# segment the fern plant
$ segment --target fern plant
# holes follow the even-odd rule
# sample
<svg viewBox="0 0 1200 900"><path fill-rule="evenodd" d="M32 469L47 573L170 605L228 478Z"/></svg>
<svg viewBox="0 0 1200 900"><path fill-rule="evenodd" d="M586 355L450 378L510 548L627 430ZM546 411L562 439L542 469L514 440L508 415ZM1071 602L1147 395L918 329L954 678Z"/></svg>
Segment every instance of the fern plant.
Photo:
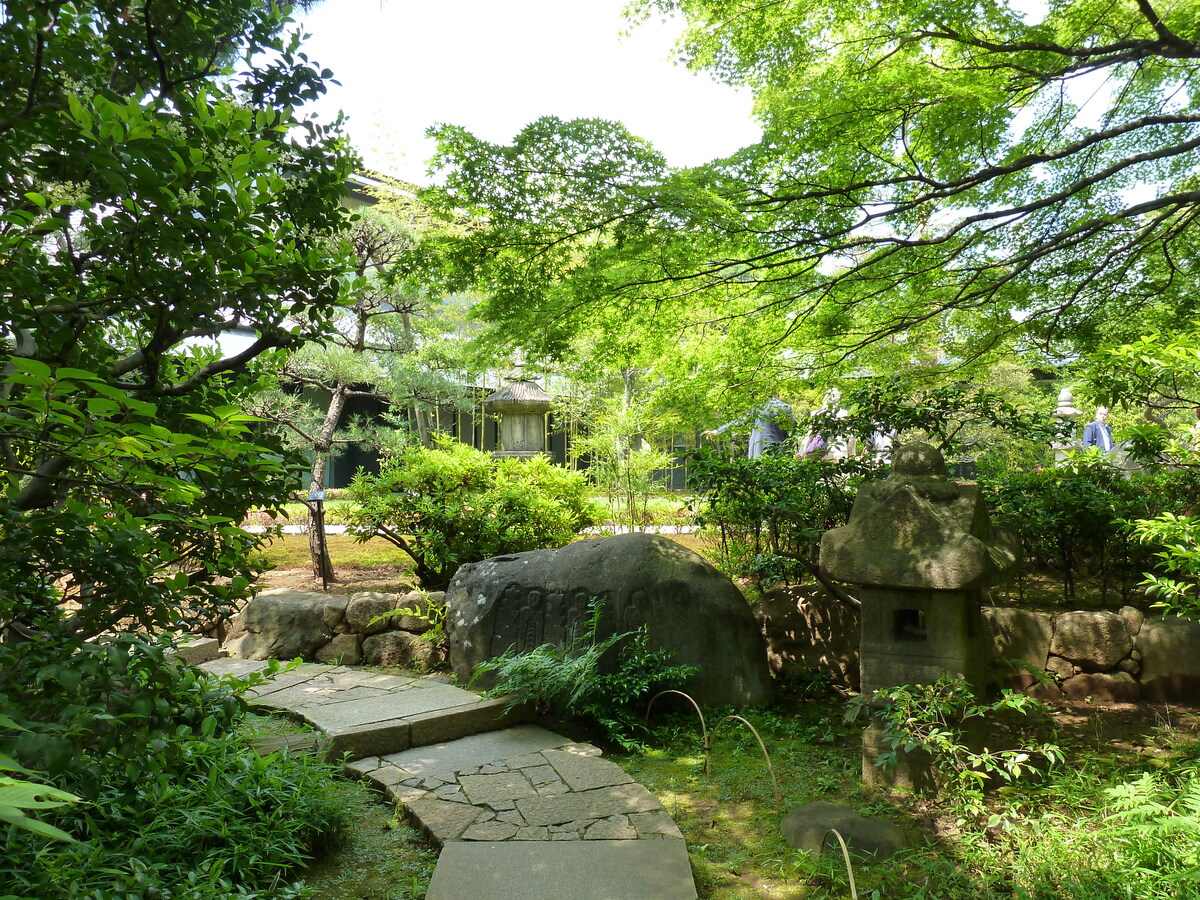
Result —
<svg viewBox="0 0 1200 900"><path fill-rule="evenodd" d="M670 651L650 649L645 627L600 639L599 631L603 613L603 601L594 597L589 603L589 614L583 630L564 647L548 643L522 653L511 647L502 654L477 666L471 684L486 672L496 675L491 694L511 696L513 705L530 701L542 712L581 718L599 726L610 739L628 750L641 747L636 735L647 730L639 715L640 705L655 691L680 685L698 670L695 666L674 665ZM602 659L615 652L615 665L601 668Z"/></svg>
<svg viewBox="0 0 1200 900"><path fill-rule="evenodd" d="M1182 771L1145 773L1135 779L1107 788L1105 793L1111 805L1108 827L1104 830L1125 869L1137 877L1153 875L1153 880L1165 882L1179 890L1178 896L1195 896L1184 892L1184 884L1191 892L1200 889L1200 766L1194 765Z"/></svg>

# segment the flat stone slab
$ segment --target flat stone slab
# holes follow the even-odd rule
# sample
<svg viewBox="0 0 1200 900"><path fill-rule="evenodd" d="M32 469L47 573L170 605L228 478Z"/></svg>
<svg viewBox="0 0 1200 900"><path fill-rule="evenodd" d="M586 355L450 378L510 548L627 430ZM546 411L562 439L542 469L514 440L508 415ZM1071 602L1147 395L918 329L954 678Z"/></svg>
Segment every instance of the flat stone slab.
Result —
<svg viewBox="0 0 1200 900"><path fill-rule="evenodd" d="M448 781L456 772L497 760L568 746L577 746L562 736L535 725L520 725L502 730L473 735L455 740L411 749L379 757L356 760L348 766L366 777L377 780L373 773L388 767L398 770L405 778L435 776ZM540 757L537 763L545 763Z"/></svg>
<svg viewBox="0 0 1200 900"><path fill-rule="evenodd" d="M219 642L214 638L203 638L191 637L179 641L171 652L172 655L189 665L199 665L219 658Z"/></svg>
<svg viewBox="0 0 1200 900"><path fill-rule="evenodd" d="M213 675L218 676L230 675L240 677L265 669L269 663L265 661L260 661L231 658L220 658L202 663L199 667Z"/></svg>
<svg viewBox="0 0 1200 900"><path fill-rule="evenodd" d="M433 679L380 673L333 665L303 664L272 676L268 682L246 691L251 703L291 713L329 736L329 753L355 758L398 751L423 743L462 736L501 726L519 718L525 711L508 712L503 700L486 700L473 693ZM220 659L201 665L213 675L245 676L266 669L266 662L237 659Z"/></svg>
<svg viewBox="0 0 1200 900"><path fill-rule="evenodd" d="M663 810L661 804L644 786L637 784L624 784L577 792L570 792L549 796L517 799L515 805L527 824L534 826L551 826L590 820L605 819L612 816Z"/></svg>
<svg viewBox="0 0 1200 900"><path fill-rule="evenodd" d="M424 689L402 689L368 698L310 704L294 705L287 707L316 727L331 733L435 711L476 704L482 699L477 695L459 688L443 685L433 685Z"/></svg>
<svg viewBox="0 0 1200 900"><path fill-rule="evenodd" d="M520 898L526 900L695 900L697 894L683 840L640 841L636 840L583 841L568 843L505 840L449 843L441 853L425 900L462 900L466 898Z"/></svg>

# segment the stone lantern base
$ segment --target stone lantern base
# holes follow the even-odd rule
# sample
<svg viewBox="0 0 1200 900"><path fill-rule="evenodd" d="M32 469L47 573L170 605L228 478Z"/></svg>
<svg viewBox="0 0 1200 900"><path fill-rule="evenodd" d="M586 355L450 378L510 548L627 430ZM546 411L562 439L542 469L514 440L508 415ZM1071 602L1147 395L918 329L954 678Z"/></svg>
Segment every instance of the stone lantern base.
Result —
<svg viewBox="0 0 1200 900"><path fill-rule="evenodd" d="M899 588L861 587L861 689L863 693L900 684L931 684L944 675L965 679L981 695L986 685L986 660L981 609L982 591L976 587L959 590L919 590Z"/></svg>
<svg viewBox="0 0 1200 900"><path fill-rule="evenodd" d="M928 791L937 787L933 761L929 754L922 750L905 751L902 747L896 750L896 765L886 767L878 766L877 762L881 756L892 751L890 744L883 737L883 728L877 717L873 716L863 733L862 744L862 780L864 784L892 788L901 788L916 791Z"/></svg>

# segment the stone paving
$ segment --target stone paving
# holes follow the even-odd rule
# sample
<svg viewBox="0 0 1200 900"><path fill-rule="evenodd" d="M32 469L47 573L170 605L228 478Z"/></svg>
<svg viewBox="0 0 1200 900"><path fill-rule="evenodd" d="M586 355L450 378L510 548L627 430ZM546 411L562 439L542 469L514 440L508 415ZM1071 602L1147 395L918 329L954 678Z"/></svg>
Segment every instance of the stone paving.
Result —
<svg viewBox="0 0 1200 900"><path fill-rule="evenodd" d="M384 674L332 665L299 665L247 692L253 704L283 711L316 727L332 754L349 758L347 773L371 781L400 804L405 814L443 849L427 894L428 900L461 900L472 897L515 897L536 900L694 900L696 892L682 835L668 813L651 793L592 745L576 743L536 725L522 724L525 710L506 710L504 701L486 700L436 679ZM244 675L263 670L267 663L221 658L201 665L214 674Z"/></svg>
<svg viewBox="0 0 1200 900"><path fill-rule="evenodd" d="M657 799L616 764L600 758L600 751L591 745L575 743L536 726L524 726L434 747L349 763L348 769L374 782L399 802L414 821L438 844L454 841L529 841L683 839L680 831ZM519 752L522 744L528 745L528 751ZM496 755L514 751L515 755Z"/></svg>

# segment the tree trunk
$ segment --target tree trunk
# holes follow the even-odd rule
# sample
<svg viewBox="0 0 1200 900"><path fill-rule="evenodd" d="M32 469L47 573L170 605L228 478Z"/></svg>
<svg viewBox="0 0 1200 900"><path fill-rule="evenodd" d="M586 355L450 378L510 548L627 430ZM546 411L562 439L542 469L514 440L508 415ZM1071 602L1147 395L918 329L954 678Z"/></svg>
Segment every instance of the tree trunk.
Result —
<svg viewBox="0 0 1200 900"><path fill-rule="evenodd" d="M416 432L421 446L426 447L431 447L431 433L428 412L422 408L415 396L410 401L408 405L409 418L412 426ZM408 311L402 311L401 320L404 332L410 341L414 341L414 334L411 315Z"/></svg>
<svg viewBox="0 0 1200 900"><path fill-rule="evenodd" d="M339 382L332 393L320 432L315 442L309 488L310 493L324 489L325 474L329 453L333 445L333 437L345 406L348 387L345 383ZM324 539L324 517L317 515L315 505L310 505L308 520L309 547L314 577L321 579L323 583L337 581Z"/></svg>

